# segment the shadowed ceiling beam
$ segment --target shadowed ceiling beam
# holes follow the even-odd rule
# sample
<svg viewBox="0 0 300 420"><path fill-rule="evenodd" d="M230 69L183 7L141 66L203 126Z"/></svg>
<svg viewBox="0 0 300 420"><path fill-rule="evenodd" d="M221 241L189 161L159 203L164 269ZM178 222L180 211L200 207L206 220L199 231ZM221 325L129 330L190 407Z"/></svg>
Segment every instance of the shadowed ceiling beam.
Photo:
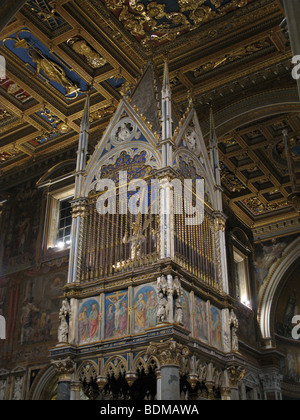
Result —
<svg viewBox="0 0 300 420"><path fill-rule="evenodd" d="M28 0L0 0L0 32L6 27L16 14L24 5L27 1Z"/></svg>

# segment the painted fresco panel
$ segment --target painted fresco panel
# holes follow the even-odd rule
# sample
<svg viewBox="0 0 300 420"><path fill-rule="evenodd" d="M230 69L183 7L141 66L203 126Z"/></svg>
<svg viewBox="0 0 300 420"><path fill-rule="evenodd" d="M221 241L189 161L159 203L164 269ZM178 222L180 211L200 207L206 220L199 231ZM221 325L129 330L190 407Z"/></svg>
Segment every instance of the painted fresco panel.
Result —
<svg viewBox="0 0 300 420"><path fill-rule="evenodd" d="M209 337L208 335L209 327L207 311L207 305L205 301L199 297L195 296L194 325L194 332L195 338L201 341L209 342L208 341Z"/></svg>
<svg viewBox="0 0 300 420"><path fill-rule="evenodd" d="M33 277L25 280L23 297L21 299L21 310L19 326L18 340L18 344L24 345L48 341L57 340L58 321L58 314L61 303L61 290L66 282L66 273L61 273L53 274L45 273L45 276Z"/></svg>
<svg viewBox="0 0 300 420"><path fill-rule="evenodd" d="M222 349L222 322L221 311L213 306L211 306L210 311L210 331L211 345L219 349Z"/></svg>
<svg viewBox="0 0 300 420"><path fill-rule="evenodd" d="M114 292L105 295L105 312L104 335L105 339L115 338L119 338L125 336L129 334L129 303L128 290L124 290L120 291Z"/></svg>
<svg viewBox="0 0 300 420"><path fill-rule="evenodd" d="M89 343L99 341L100 337L100 307L98 299L93 298L84 300L81 304L79 309L78 322L78 340L80 344Z"/></svg>
<svg viewBox="0 0 300 420"><path fill-rule="evenodd" d="M292 235L281 238L275 238L262 242L256 243L254 247L254 263L255 275L256 279L260 286L264 283L268 276L270 272L272 265L280 260L282 256L284 251L291 242L295 240L300 235L296 234L297 235Z"/></svg>
<svg viewBox="0 0 300 420"><path fill-rule="evenodd" d="M181 298L181 302L183 310L183 325L186 330L191 331L191 315L190 300L189 293L188 293L185 291L183 291L183 295Z"/></svg>
<svg viewBox="0 0 300 420"><path fill-rule="evenodd" d="M139 287L137 287L134 292L134 303L133 307L134 311L134 325L133 327L134 333L144 332L146 328L151 328L156 326L156 317L158 301L157 300L157 292L155 284L150 284Z"/></svg>

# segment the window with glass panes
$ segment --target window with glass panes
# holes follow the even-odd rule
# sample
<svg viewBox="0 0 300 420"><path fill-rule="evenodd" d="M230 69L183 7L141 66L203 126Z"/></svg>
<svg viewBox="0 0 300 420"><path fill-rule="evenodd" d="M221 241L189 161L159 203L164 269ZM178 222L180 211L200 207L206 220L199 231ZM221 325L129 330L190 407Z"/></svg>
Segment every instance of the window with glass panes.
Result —
<svg viewBox="0 0 300 420"><path fill-rule="evenodd" d="M70 200L68 199L66 200L60 201L59 210L58 230L57 235L57 241L59 245L69 245L70 243L71 236L72 214Z"/></svg>

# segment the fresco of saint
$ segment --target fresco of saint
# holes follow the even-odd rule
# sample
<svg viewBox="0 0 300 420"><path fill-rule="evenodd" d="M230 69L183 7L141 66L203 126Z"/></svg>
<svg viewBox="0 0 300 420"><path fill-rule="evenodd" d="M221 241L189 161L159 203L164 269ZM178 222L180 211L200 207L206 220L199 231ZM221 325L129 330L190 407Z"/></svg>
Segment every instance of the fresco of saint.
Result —
<svg viewBox="0 0 300 420"><path fill-rule="evenodd" d="M134 331L137 333L145 331L145 329L155 327L157 323L157 308L158 304L156 288L151 285L148 285L137 288L135 292L134 305Z"/></svg>
<svg viewBox="0 0 300 420"><path fill-rule="evenodd" d="M222 349L222 327L220 311L217 309L213 307L211 307L210 316L211 326L210 324L211 332L211 345L217 348Z"/></svg>
<svg viewBox="0 0 300 420"><path fill-rule="evenodd" d="M100 327L99 320L100 319L99 314L99 304L95 300L91 299L83 303L79 312L78 321L78 337L80 343L84 343L97 341L99 338Z"/></svg>

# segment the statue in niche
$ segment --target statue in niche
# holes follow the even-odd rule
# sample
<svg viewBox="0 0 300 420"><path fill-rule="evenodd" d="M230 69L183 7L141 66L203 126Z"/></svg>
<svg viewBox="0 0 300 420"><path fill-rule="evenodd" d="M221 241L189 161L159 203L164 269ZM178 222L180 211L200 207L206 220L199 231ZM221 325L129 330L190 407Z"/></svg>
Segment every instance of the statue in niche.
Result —
<svg viewBox="0 0 300 420"><path fill-rule="evenodd" d="M57 83L66 89L66 95L73 94L79 90L78 86L72 83L68 78L63 68L59 65L51 60L47 59L37 52L31 49L28 53L32 59L33 62L37 64L36 75L37 77L42 71L46 77L52 81Z"/></svg>
<svg viewBox="0 0 300 420"><path fill-rule="evenodd" d="M59 313L59 317L60 323L58 331L58 339L59 343L64 343L68 342L69 328L70 308L69 300L65 299L62 304L62 306Z"/></svg>
<svg viewBox="0 0 300 420"><path fill-rule="evenodd" d="M130 244L130 257L132 261L139 258L143 255L146 238L145 234L151 222L148 217L142 224L142 215L140 212L137 217L136 221L132 222L131 227L130 225L123 238L123 244ZM155 247L154 242L152 236L152 243ZM143 202L143 196L140 201Z"/></svg>
<svg viewBox="0 0 300 420"><path fill-rule="evenodd" d="M239 325L238 319L237 318L233 310L231 310L229 317L230 328L231 334L231 350L234 352L238 352L239 348L238 338L237 333Z"/></svg>
<svg viewBox="0 0 300 420"><path fill-rule="evenodd" d="M167 281L164 275L162 275L159 279L158 277L157 284L157 288L158 290L162 290L163 294L166 294L167 292Z"/></svg>
<svg viewBox="0 0 300 420"><path fill-rule="evenodd" d="M158 301L157 318L157 322L159 323L163 323L167 322L168 316L168 303L164 296L162 292L160 292L158 296Z"/></svg>
<svg viewBox="0 0 300 420"><path fill-rule="evenodd" d="M170 273L167 278L163 275L157 279L157 290L159 295L158 312L158 322L167 322L173 323L174 322L183 324L183 310L181 302L181 299L183 295L183 290L180 281L176 275L175 279ZM162 318L161 314L164 314L165 318L165 321L160 320Z"/></svg>
<svg viewBox="0 0 300 420"><path fill-rule="evenodd" d="M137 222L133 222L132 225L132 234L128 239L128 236L127 231L123 239L123 243L125 244L129 243L130 245L131 250L130 255L131 260L135 260L137 258L141 257L142 253L142 248L143 244L145 241L145 236L143 235L144 229L140 230L139 228L139 224Z"/></svg>
<svg viewBox="0 0 300 420"><path fill-rule="evenodd" d="M175 314L174 319L175 323L177 323L181 325L183 325L183 308L181 302L181 298L177 298L175 302Z"/></svg>

